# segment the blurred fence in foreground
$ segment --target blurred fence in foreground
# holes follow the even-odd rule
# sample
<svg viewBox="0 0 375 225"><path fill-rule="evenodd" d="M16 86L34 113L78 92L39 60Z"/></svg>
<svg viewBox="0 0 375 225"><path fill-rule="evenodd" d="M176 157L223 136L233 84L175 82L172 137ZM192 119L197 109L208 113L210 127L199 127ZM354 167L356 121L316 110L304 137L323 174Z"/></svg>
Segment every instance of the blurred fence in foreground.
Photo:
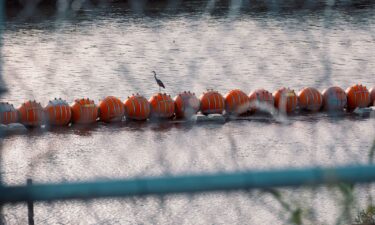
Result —
<svg viewBox="0 0 375 225"><path fill-rule="evenodd" d="M261 189L269 189L281 187L287 187L314 186L324 184L328 185L344 183L350 184L375 182L375 166L370 165L366 166L352 166L332 168L313 168L261 171L256 172L224 173L205 175L197 175L151 178L144 178L136 179L71 183L49 184L36 184L32 185L30 180L26 186L0 186L0 203L3 204L7 203L28 202L28 210L29 224L34 224L34 211L33 203L36 201L45 201L50 202L55 201L76 199L81 200L97 198L132 197L138 197L150 195L186 194L193 193L215 191L227 191Z"/></svg>
<svg viewBox="0 0 375 225"><path fill-rule="evenodd" d="M258 171L193 175L185 176L170 176L121 180L113 180L90 182L37 184L21 186L10 185L8 186L0 185L0 204L24 202L44 201L48 203L53 201L78 199L84 200L107 197L126 197L154 195L161 196L172 194L184 194L217 191L225 192L239 190L268 189L280 187L297 187L306 186L311 187L322 184L336 184L347 183L351 184L372 183L375 179L375 166L369 165L357 166L321 168L320 167L297 169ZM109 2L103 1L68 1L60 0L53 3L45 4L46 1L5 1L9 5L14 4L9 12L1 14L3 19L5 14L16 15L14 21L26 21L40 12L39 6L47 5L58 6L58 10L51 12L49 16L56 16L56 24L66 18L70 19L70 10L77 14L82 10L98 6L107 7ZM254 6L255 8L275 11L288 9L292 6L299 8L312 9L323 7L348 6L354 5L359 7L363 4L372 4L372 1L283 1L290 2L294 4L278 4L277 1L202 1L202 8L207 8L208 12L215 13L215 7L210 6L228 7L232 9L231 13L236 14L238 9L247 10ZM119 1L129 3L129 7L136 12L141 12L145 3L160 4L164 3L173 8L177 3L186 1ZM34 160L46 159L50 156L47 148L53 148L55 143L51 142L46 148L45 155L35 156ZM323 54L322 64L327 65L327 74L331 74L329 61L325 57L330 54ZM164 146L160 144L160 164L167 162L162 150ZM375 149L373 145L368 158L373 159ZM233 141L232 148L236 148L236 141L228 134L228 139ZM285 38L288 42L293 36L286 32ZM315 36L306 31L306 36L314 39ZM328 11L325 19L330 22L330 15ZM26 85L25 90L37 91ZM283 206L289 210L291 207L282 202ZM33 207L29 207L31 218L33 213ZM22 81L24 73L20 72L21 76L18 81ZM88 87L95 76L89 78ZM344 208L350 206L350 197L348 201ZM298 218L292 222L300 225ZM283 59L292 61L287 55ZM261 65L262 61L257 61L253 63ZM71 154L72 159L78 156ZM291 213L299 213L297 209ZM31 165L31 175L34 172ZM371 76L367 82L371 83ZM328 48L327 52L334 51ZM51 63L50 67L57 66ZM49 82L51 77L46 76ZM103 142L108 141L106 136ZM93 163L93 168L98 165ZM69 174L69 169L64 175ZM0 1L3 7L4 1ZM322 33L322 39L326 35ZM345 138L344 132L341 138ZM327 47L331 46L328 41ZM168 162L165 167L168 169ZM140 51L140 56L144 53ZM52 80L57 78L52 76ZM0 171L1 176L4 171ZM119 154L118 158L123 157ZM254 2L258 4L250 4Z"/></svg>
<svg viewBox="0 0 375 225"><path fill-rule="evenodd" d="M353 184L358 183L367 183L375 181L375 165L353 166L331 168L311 168L297 169L277 170L230 173L207 174L183 176L150 178L144 178L123 180L71 183L49 184L38 184L22 186L4 186L0 187L0 203L11 203L31 201L52 201L78 199L85 199L109 197L129 197L151 195L160 195L214 191L226 191L260 189L264 189L284 187L314 186L324 184L329 185L343 183Z"/></svg>

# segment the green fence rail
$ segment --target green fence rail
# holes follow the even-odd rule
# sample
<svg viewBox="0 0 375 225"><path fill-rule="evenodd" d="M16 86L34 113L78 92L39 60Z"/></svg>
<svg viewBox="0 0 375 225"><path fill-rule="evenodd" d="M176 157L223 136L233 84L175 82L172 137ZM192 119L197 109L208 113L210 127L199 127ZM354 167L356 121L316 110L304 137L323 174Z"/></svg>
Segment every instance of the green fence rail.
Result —
<svg viewBox="0 0 375 225"><path fill-rule="evenodd" d="M279 187L288 187L311 186L325 184L334 184L343 182L348 183L367 183L375 181L375 165L358 165L333 168L313 168L291 169L260 171L253 171L230 173L224 173L197 175L143 178L139 179L115 180L88 182L65 183L49 184L38 184L19 186L0 186L0 203L12 203L33 201L50 201L76 199L86 199L112 197L129 197L151 195L160 195L184 193L192 193L212 191L224 191L274 188Z"/></svg>

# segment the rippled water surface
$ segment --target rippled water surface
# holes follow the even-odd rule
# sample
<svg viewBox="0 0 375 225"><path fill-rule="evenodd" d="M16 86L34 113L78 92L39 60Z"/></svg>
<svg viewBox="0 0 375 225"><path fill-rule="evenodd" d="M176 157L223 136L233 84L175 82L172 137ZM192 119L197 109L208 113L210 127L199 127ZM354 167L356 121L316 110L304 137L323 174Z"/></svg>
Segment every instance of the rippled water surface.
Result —
<svg viewBox="0 0 375 225"><path fill-rule="evenodd" d="M155 70L166 85L166 92L172 96L181 91L190 90L200 95L206 88L214 88L224 94L235 87L247 92L262 87L272 91L284 85L298 90L305 86L314 86L321 90L335 84L344 88L356 83L375 86L375 9L325 10L315 11L303 10L276 12L239 12L234 9L226 9L218 15L211 15L204 11L173 13L150 12L143 16L132 14L123 8L111 7L91 11L84 11L72 17L59 16L31 22L15 19L6 22L2 45L3 77L9 91L1 96L1 100L11 102L17 106L27 99L35 99L45 105L51 98L60 97L70 102L79 97L87 97L98 100L108 95L118 96L122 100L133 93L140 93L148 97L159 90L150 71ZM322 113L315 115L293 116L288 124L254 121L235 121L222 124L200 124L194 125L147 123L100 124L89 128L77 127L35 131L22 135L4 137L2 143L2 178L6 184L24 184L29 177L36 182L70 181L157 175L307 166L331 166L366 162L375 137L375 118L345 117L334 118ZM38 224L177 224L274 224L284 220L277 202L269 196L258 191L250 192L220 193L170 197L57 203L36 205L35 219ZM334 221L338 214L335 208L335 199L329 190L323 189L314 194L309 190L294 191L299 202L317 209L317 221ZM23 224L27 221L25 205L10 205L3 210L8 224Z"/></svg>

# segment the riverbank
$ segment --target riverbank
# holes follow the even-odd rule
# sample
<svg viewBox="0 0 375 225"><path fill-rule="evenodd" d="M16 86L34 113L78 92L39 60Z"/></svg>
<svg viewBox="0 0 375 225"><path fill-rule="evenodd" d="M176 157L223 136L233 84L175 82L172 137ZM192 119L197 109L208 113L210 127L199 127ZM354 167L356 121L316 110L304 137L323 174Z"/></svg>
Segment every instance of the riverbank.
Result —
<svg viewBox="0 0 375 225"><path fill-rule="evenodd" d="M302 10L313 11L320 11L328 8L350 12L360 9L370 8L374 7L375 1L367 0L337 0L333 2L326 0L318 0L314 1L306 0L285 0L276 2L268 0L236 1L222 0L211 2L207 0L202 1L192 0L171 1L165 0L141 0L137 1L123 0L5 0L5 15L7 20L39 21L42 19L48 19L57 17L74 18L78 13L82 13L102 8L112 8L123 9L121 13L135 13L141 15L153 16L162 12L175 13L195 13L208 12L213 15L227 15L229 11L234 10L240 13L256 13L260 12L291 13L297 12Z"/></svg>
<svg viewBox="0 0 375 225"><path fill-rule="evenodd" d="M122 4L123 6L131 8L135 6L151 7L158 5L163 7L180 6L185 6L192 2L194 3L194 6L206 6L211 3L207 0L200 1L194 0L169 1L167 0L141 0L137 1L127 0L54 0L6 0L5 3L6 9L21 9L27 7L47 7L55 8L60 5L78 5L90 7L117 4ZM334 7L366 7L374 4L374 1L368 0L335 0L337 1L319 0L314 1L308 0L285 0L276 2L268 0L253 0L248 2L244 1L241 3L244 8L250 8L262 10L266 10L278 8L295 8L293 9L307 8L316 9L323 8L327 6ZM222 0L215 1L215 5L219 7L229 7L234 4L236 4L236 1Z"/></svg>

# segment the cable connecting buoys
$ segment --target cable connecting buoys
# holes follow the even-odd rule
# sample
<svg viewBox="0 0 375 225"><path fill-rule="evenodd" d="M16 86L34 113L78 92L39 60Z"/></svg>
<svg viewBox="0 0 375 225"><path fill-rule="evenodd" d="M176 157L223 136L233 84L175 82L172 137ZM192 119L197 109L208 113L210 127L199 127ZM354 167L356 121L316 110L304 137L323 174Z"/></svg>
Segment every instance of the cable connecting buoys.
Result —
<svg viewBox="0 0 375 225"><path fill-rule="evenodd" d="M97 120L98 116L98 108L94 102L94 101L87 98L83 98L81 99L76 99L72 105L71 104L72 118L72 123L87 124L93 123Z"/></svg>
<svg viewBox="0 0 375 225"><path fill-rule="evenodd" d="M14 123L18 122L18 113L14 106L8 103L2 103L1 101L0 106L0 123L3 124L8 125L6 124Z"/></svg>
<svg viewBox="0 0 375 225"><path fill-rule="evenodd" d="M288 88L283 87L276 91L275 91L273 95L274 99L274 104L275 106L280 112L285 113L292 113L296 108L298 99L296 93L292 90Z"/></svg>
<svg viewBox="0 0 375 225"><path fill-rule="evenodd" d="M147 120L150 114L150 104L147 100L147 99L142 96L138 94L134 95L133 93L133 95L127 98L124 103L125 112L125 116L127 119L138 120Z"/></svg>
<svg viewBox="0 0 375 225"><path fill-rule="evenodd" d="M331 87L328 87L330 88L324 90L322 94L323 96L323 109L327 111L340 111L344 110L344 109L347 104L347 97L345 91L339 87L335 86Z"/></svg>
<svg viewBox="0 0 375 225"><path fill-rule="evenodd" d="M225 107L226 113L230 114L239 115L245 113L249 110L250 102L249 97L242 91L238 89L235 89L230 91L224 96L225 102Z"/></svg>
<svg viewBox="0 0 375 225"><path fill-rule="evenodd" d="M194 93L183 91L185 92L180 93L174 98L175 108L175 113L177 118L189 118L194 115L199 111L200 107L200 102L198 98L196 97Z"/></svg>
<svg viewBox="0 0 375 225"><path fill-rule="evenodd" d="M360 108L367 107L370 103L370 97L369 92L366 87L367 86L362 86L361 84L357 84L347 88L346 92L347 98L347 106L348 110L353 110L358 107Z"/></svg>
<svg viewBox="0 0 375 225"><path fill-rule="evenodd" d="M267 109L261 109L264 107L274 107L274 99L271 93L264 89L257 89L249 94L250 105L249 109L253 112L260 111L267 111Z"/></svg>
<svg viewBox="0 0 375 225"><path fill-rule="evenodd" d="M375 106L375 86L371 88L369 92L370 92L370 98L371 100L370 105L371 105Z"/></svg>
<svg viewBox="0 0 375 225"><path fill-rule="evenodd" d="M159 93L157 93L152 96L149 100L149 101L151 107L151 111L150 116L153 118L157 118L161 119L166 118L170 118L174 115L175 109L174 103L170 95Z"/></svg>
<svg viewBox="0 0 375 225"><path fill-rule="evenodd" d="M322 106L323 101L321 93L316 89L311 87L305 87L307 88L303 88L298 94L298 102L300 109L302 109L314 112L319 111Z"/></svg>
<svg viewBox="0 0 375 225"><path fill-rule="evenodd" d="M24 125L30 127L34 127L42 125L43 121L44 111L40 103L38 103L34 100L35 101L27 101L22 104L18 109L19 115L19 121Z"/></svg>
<svg viewBox="0 0 375 225"><path fill-rule="evenodd" d="M62 126L67 125L70 123L72 112L71 114L71 109L68 103L60 98L58 99L54 98L56 99L49 101L48 105L44 108L44 110L48 124L55 126Z"/></svg>
<svg viewBox="0 0 375 225"><path fill-rule="evenodd" d="M222 114L225 108L225 100L223 96L219 93L217 91L211 90L207 90L207 92L204 92L200 97L200 103L201 101L200 108L202 114Z"/></svg>
<svg viewBox="0 0 375 225"><path fill-rule="evenodd" d="M99 102L99 107L98 105L99 111L99 116L100 120L108 123L113 121L121 121L124 115L125 110L123 104L120 99L117 98L113 96L108 96Z"/></svg>

